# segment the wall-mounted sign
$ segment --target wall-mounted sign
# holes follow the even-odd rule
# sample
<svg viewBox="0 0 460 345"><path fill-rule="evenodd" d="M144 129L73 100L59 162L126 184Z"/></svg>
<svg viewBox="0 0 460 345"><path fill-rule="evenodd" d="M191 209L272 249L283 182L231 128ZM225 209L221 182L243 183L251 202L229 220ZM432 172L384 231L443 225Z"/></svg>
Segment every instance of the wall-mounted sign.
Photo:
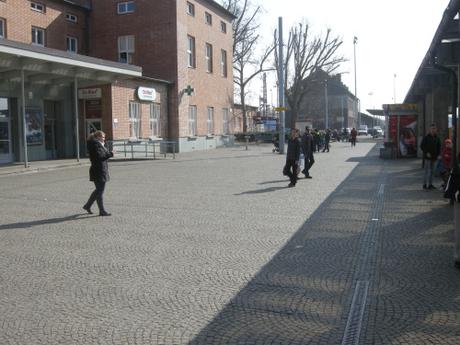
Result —
<svg viewBox="0 0 460 345"><path fill-rule="evenodd" d="M155 101L156 97L156 91L154 88L138 87L136 94L139 99L139 100L146 101L151 101L151 102Z"/></svg>
<svg viewBox="0 0 460 345"><path fill-rule="evenodd" d="M79 99L100 99L102 96L102 92L101 88L89 88L87 89L79 89L78 91L78 95Z"/></svg>

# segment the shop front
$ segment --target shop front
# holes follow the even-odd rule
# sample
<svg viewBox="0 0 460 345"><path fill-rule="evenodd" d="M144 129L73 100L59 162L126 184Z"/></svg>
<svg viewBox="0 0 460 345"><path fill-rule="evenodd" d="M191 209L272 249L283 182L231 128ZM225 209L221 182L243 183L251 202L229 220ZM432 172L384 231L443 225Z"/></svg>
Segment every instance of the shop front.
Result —
<svg viewBox="0 0 460 345"><path fill-rule="evenodd" d="M96 91L101 84L109 88L112 83L132 78L141 77L142 71L140 67L127 65L41 47L37 47L7 40L0 40L0 164L23 161L26 167L29 161L53 159L74 158L78 160L85 143L80 142L91 132L103 128L102 111L104 103L111 104L110 94L108 99L84 96L82 89ZM79 114L82 101L85 120L82 124Z"/></svg>

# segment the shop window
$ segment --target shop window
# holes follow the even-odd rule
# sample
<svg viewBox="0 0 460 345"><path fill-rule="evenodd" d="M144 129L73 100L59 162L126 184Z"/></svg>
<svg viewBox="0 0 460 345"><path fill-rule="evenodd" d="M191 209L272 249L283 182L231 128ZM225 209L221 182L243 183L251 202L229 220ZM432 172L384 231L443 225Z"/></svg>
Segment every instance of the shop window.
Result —
<svg viewBox="0 0 460 345"><path fill-rule="evenodd" d="M230 133L229 122L229 110L228 108L224 108L222 109L223 117L223 122L222 120L223 126L223 134L228 134Z"/></svg>
<svg viewBox="0 0 460 345"><path fill-rule="evenodd" d="M192 15L190 16L195 16L195 8L194 4L190 3L192 2L187 2L187 14Z"/></svg>
<svg viewBox="0 0 460 345"><path fill-rule="evenodd" d="M211 44L207 43L206 42L205 49L205 56L207 72L210 73L214 72L213 71L213 48Z"/></svg>
<svg viewBox="0 0 460 345"><path fill-rule="evenodd" d="M5 27L6 29L6 23L5 19L1 18L0 19L0 38L5 38L6 36L6 32Z"/></svg>
<svg viewBox="0 0 460 345"><path fill-rule="evenodd" d="M135 138L139 138L141 134L140 131L140 115L141 117L140 110L140 103L134 102L129 102L129 119L130 133L130 137Z"/></svg>
<svg viewBox="0 0 460 345"><path fill-rule="evenodd" d="M78 21L78 17L75 15L70 13L66 13L66 20L73 23L77 23Z"/></svg>
<svg viewBox="0 0 460 345"><path fill-rule="evenodd" d="M192 36L188 35L188 44L187 49L188 63L188 67L193 68L197 67L196 66L195 44L195 38Z"/></svg>
<svg viewBox="0 0 460 345"><path fill-rule="evenodd" d="M212 107L208 107L207 110L207 134L210 135L214 134L214 108Z"/></svg>
<svg viewBox="0 0 460 345"><path fill-rule="evenodd" d="M31 33L32 35L32 44L42 46L46 45L45 44L45 30L37 27L32 27Z"/></svg>
<svg viewBox="0 0 460 345"><path fill-rule="evenodd" d="M117 13L120 14L133 13L135 10L135 6L134 1L127 1L125 2L119 2L117 5Z"/></svg>
<svg viewBox="0 0 460 345"><path fill-rule="evenodd" d="M31 2L30 5L31 10L36 11L41 13L45 13L46 9L45 5L41 3L35 2Z"/></svg>
<svg viewBox="0 0 460 345"><path fill-rule="evenodd" d="M197 135L197 108L195 105L191 105L189 106L188 115L188 122L189 126L188 127L189 131L188 135L193 137Z"/></svg>
<svg viewBox="0 0 460 345"><path fill-rule="evenodd" d="M135 50L135 37L133 36L122 36L118 37L118 61L122 63L131 64L133 64L133 58Z"/></svg>
<svg viewBox="0 0 460 345"><path fill-rule="evenodd" d="M152 137L161 137L160 118L160 110L161 106L157 103L154 103L150 105L150 125L151 133Z"/></svg>
<svg viewBox="0 0 460 345"><path fill-rule="evenodd" d="M77 53L78 51L78 39L74 37L68 36L66 38L66 47L68 52Z"/></svg>

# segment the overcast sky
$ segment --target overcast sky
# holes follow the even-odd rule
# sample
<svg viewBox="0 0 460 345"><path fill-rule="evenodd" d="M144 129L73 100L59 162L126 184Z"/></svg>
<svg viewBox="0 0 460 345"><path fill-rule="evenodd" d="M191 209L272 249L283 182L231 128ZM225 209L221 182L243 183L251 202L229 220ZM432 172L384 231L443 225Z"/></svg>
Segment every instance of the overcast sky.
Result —
<svg viewBox="0 0 460 345"><path fill-rule="evenodd" d="M283 17L285 37L286 41L288 28L305 17L315 33L322 33L328 28L343 39L344 43L340 53L350 60L339 69L340 72L349 72L342 75L342 80L354 94L353 39L354 35L359 39L356 48L357 80L357 93L361 101L361 110L372 108L380 108L382 104L394 102L394 92L396 96L396 103L402 102L426 53L449 0L280 0L252 0L263 6L265 11L261 18L263 32L266 40L272 40L272 31L278 24L278 17ZM268 84L268 102L272 99L276 104L276 91L273 78ZM273 97L269 92L273 89Z"/></svg>

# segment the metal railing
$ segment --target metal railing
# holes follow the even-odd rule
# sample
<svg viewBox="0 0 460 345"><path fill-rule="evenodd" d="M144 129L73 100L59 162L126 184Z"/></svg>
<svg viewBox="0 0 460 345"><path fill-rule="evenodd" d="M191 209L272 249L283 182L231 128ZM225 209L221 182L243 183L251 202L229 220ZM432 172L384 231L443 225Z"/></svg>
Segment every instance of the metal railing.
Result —
<svg viewBox="0 0 460 345"><path fill-rule="evenodd" d="M115 158L120 158L120 155L125 158L137 159L142 158L146 158L159 159L158 156L163 156L163 158L167 158L167 154L171 154L173 159L175 159L176 147L176 141L154 140L139 140L135 141L131 140L116 140L108 142L109 147L115 152Z"/></svg>

